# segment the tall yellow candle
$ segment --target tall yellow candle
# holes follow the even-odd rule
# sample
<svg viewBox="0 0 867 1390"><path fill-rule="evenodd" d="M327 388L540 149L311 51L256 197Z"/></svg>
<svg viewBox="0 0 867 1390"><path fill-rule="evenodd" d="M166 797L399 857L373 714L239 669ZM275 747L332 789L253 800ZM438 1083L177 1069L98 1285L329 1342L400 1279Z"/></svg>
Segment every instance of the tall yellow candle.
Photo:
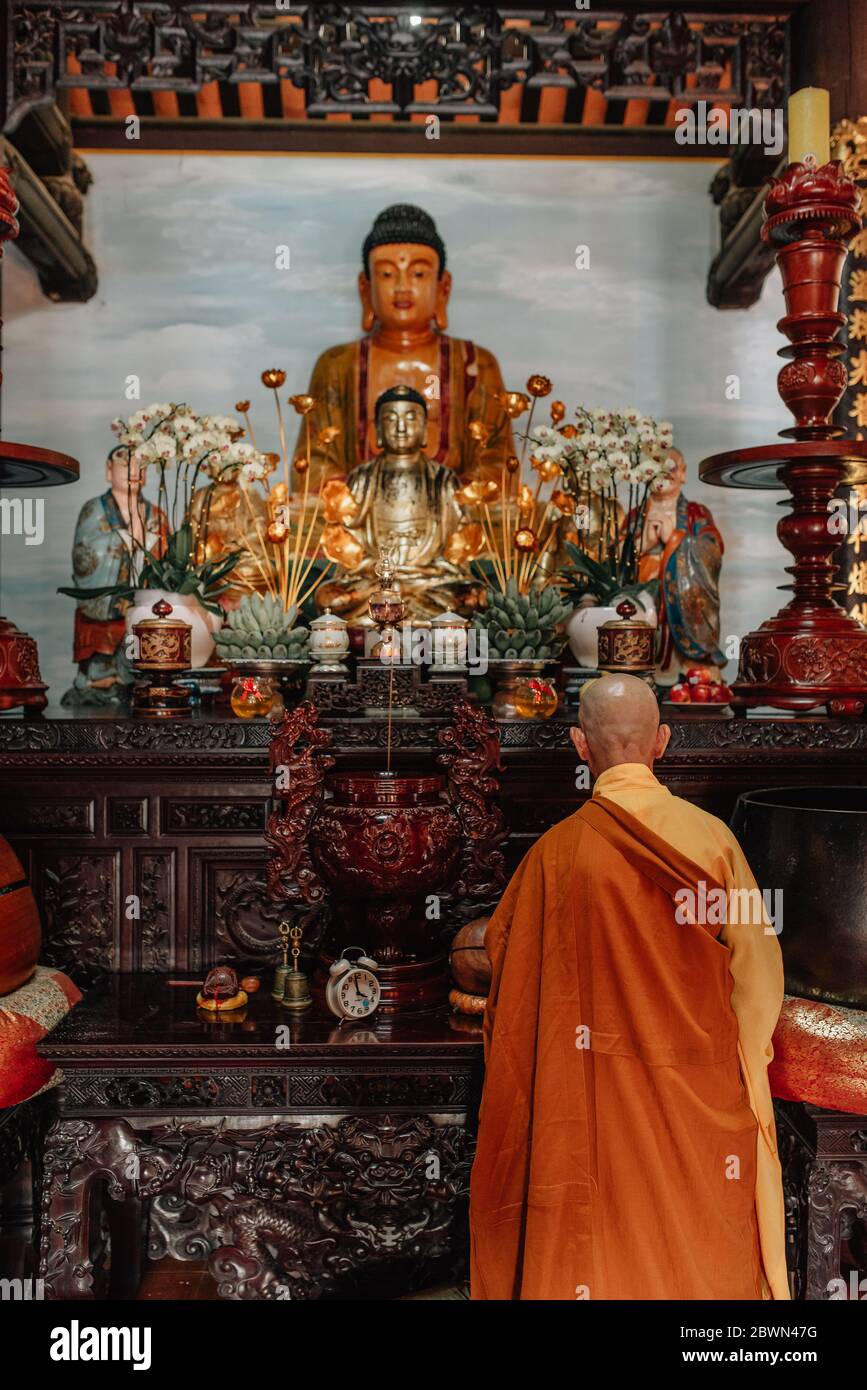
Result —
<svg viewBox="0 0 867 1390"><path fill-rule="evenodd" d="M788 103L788 158L790 163L803 162L811 154L819 167L830 160L830 113L829 92L825 89L808 87L801 89L790 96Z"/></svg>

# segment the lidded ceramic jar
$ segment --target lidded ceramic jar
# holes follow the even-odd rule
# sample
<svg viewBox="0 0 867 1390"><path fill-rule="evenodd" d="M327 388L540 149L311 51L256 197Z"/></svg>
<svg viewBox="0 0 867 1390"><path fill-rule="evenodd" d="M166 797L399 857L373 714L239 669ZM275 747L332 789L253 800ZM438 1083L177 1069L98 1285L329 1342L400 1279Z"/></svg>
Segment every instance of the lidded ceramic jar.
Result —
<svg viewBox="0 0 867 1390"><path fill-rule="evenodd" d="M343 674L347 673L342 659L349 650L350 642L346 621L338 615L332 614L330 608L326 608L323 614L310 622L310 655L315 665L312 674L317 674L333 672Z"/></svg>

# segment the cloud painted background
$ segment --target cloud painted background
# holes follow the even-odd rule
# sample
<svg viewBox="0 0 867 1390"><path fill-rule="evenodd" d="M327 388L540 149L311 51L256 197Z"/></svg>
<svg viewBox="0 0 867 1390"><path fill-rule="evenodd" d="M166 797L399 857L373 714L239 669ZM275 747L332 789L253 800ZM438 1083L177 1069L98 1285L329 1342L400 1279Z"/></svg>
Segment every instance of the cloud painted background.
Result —
<svg viewBox="0 0 867 1390"><path fill-rule="evenodd" d="M722 490L698 483L698 459L720 450L771 441L788 420L775 389L776 320L783 311L775 271L758 306L748 312L712 310L705 301L705 275L718 243L716 213L707 192L714 165L690 161L211 156L87 155L95 181L86 199L86 237L100 270L99 294L86 305L54 305L43 299L30 266L12 245L4 261L3 433L11 439L63 450L82 462L78 485L45 491L46 538L40 547L4 536L0 566L0 608L38 639L43 676L55 701L70 684L73 601L54 592L68 581L75 516L86 499L102 490L111 418L137 408L123 396L127 376L141 377L141 401L182 399L204 414L230 411L236 399L250 397L261 446L272 437L273 412L258 374L269 365L287 370L287 392L305 388L317 353L360 334L356 285L362 241L376 213L395 200L417 202L433 214L446 243L454 279L449 330L495 351L508 388L520 388L532 370L549 374L566 405L630 406L674 422L676 442L688 458L688 495L710 506L725 538L722 633L742 635L775 609L786 557L775 537L778 494ZM741 380L740 401L726 400L726 378L735 372ZM590 247L590 269L574 268L578 245ZM290 247L290 269L275 269L275 249Z"/></svg>

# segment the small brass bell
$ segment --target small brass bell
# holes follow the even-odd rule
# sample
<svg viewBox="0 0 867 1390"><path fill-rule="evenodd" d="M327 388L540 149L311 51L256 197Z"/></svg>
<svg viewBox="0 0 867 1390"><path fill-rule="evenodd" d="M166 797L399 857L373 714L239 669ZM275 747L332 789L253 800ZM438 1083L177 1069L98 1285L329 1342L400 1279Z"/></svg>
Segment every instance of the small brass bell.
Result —
<svg viewBox="0 0 867 1390"><path fill-rule="evenodd" d="M289 928L286 923L281 923L279 930L284 942L284 961L285 957L287 936L291 940L292 968L285 973L283 983L284 991L279 1003L285 1008L292 1011L300 1012L310 1007L313 1002L306 975L298 967L302 934L302 928L296 924ZM278 974L283 971L282 965L278 970Z"/></svg>
<svg viewBox="0 0 867 1390"><path fill-rule="evenodd" d="M278 930L281 938L282 962L276 969L272 991L272 998L278 1002L282 1002L284 996L286 979L291 969L288 962L290 926L286 921L280 923Z"/></svg>

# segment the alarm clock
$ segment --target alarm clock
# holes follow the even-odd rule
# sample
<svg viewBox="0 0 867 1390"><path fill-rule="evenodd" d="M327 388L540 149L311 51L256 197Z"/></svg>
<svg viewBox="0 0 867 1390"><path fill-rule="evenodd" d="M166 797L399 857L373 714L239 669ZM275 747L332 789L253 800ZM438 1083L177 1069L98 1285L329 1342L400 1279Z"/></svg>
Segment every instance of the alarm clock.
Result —
<svg viewBox="0 0 867 1390"><path fill-rule="evenodd" d="M362 951L357 947L346 948L339 958L331 964L325 992L326 1002L330 1010L341 1022L362 1020L370 1017L379 1005L381 993L380 984L374 972L379 968L377 962L361 953L354 962L347 958L349 951Z"/></svg>

